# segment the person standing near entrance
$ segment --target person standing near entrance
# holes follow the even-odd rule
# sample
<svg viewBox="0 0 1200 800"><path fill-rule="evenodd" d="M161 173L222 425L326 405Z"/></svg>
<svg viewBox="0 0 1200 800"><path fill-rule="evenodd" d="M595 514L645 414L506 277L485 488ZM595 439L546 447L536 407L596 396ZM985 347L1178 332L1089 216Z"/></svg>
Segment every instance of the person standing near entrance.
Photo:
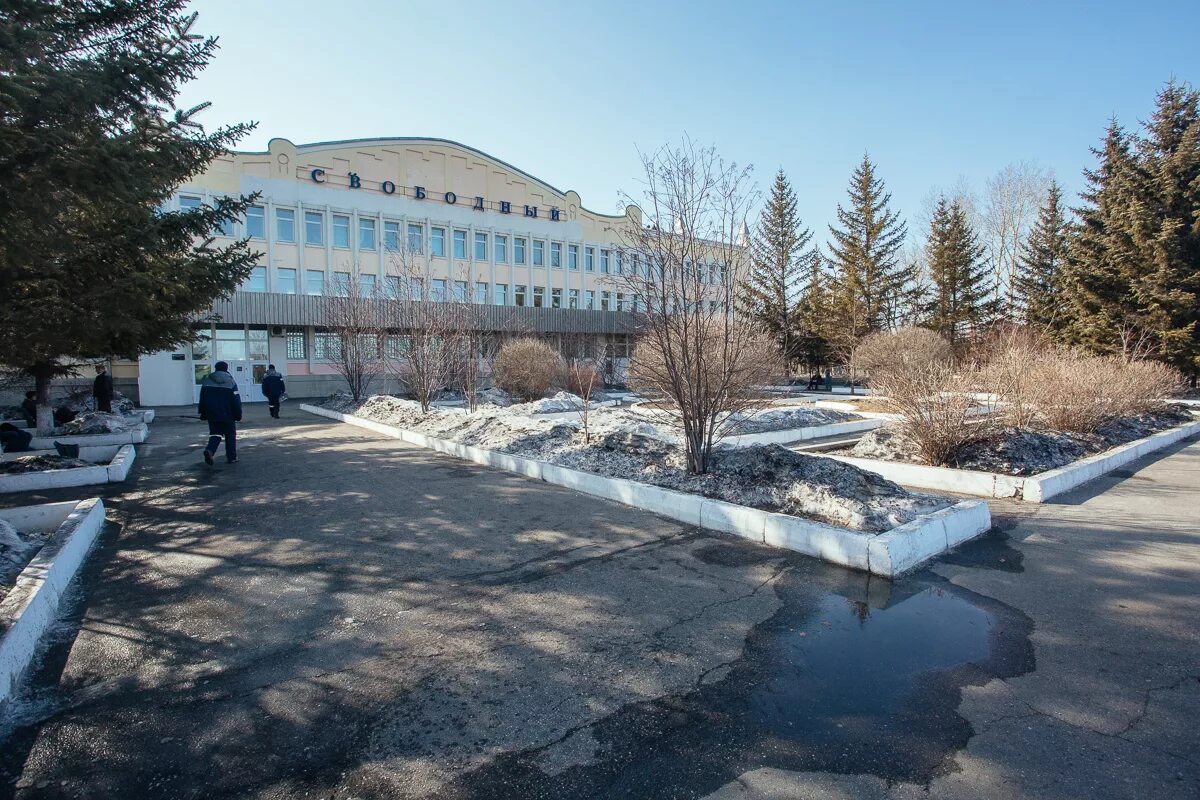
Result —
<svg viewBox="0 0 1200 800"><path fill-rule="evenodd" d="M236 423L242 420L242 409L240 396L236 381L230 373L226 362L220 361L215 364L214 371L204 378L201 386L198 410L200 419L208 422L210 438L203 454L205 463L211 465L217 449L224 437L227 463L237 463L236 442Z"/></svg>
<svg viewBox="0 0 1200 800"><path fill-rule="evenodd" d="M269 364L268 369L261 383L261 389L268 402L269 413L275 419L280 419L280 401L287 388L282 377L273 364Z"/></svg>
<svg viewBox="0 0 1200 800"><path fill-rule="evenodd" d="M111 376L107 374L105 365L99 363L95 368L97 374L93 384L93 394L97 411L111 413L111 406L114 390Z"/></svg>

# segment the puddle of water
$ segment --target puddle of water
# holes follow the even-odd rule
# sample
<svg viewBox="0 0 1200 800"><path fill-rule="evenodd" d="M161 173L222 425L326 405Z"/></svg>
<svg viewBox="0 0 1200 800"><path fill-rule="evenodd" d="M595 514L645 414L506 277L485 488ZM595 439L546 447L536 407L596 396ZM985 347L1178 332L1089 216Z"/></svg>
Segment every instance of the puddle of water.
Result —
<svg viewBox="0 0 1200 800"><path fill-rule="evenodd" d="M784 607L751 632L741 657L721 680L683 695L632 704L591 727L598 745L594 761L551 776L538 769L541 750L504 756L466 777L448 796L485 798L502 785L512 796L594 798L700 798L755 768L879 775L887 779L924 783L948 767L947 758L966 745L974 731L956 712L962 687L1032 670L1031 621L1015 610L952 585L927 572L897 584L805 561L794 561L791 571L775 585Z"/></svg>

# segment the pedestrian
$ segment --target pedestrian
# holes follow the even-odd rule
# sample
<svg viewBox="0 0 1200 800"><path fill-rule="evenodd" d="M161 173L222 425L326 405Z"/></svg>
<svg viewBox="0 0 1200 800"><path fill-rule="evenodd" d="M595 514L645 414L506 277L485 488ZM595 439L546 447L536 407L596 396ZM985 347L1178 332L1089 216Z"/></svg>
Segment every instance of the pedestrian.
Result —
<svg viewBox="0 0 1200 800"><path fill-rule="evenodd" d="M832 393L833 389L833 380L831 370L826 367L824 379L825 387L826 391Z"/></svg>
<svg viewBox="0 0 1200 800"><path fill-rule="evenodd" d="M22 412L26 421L30 427L36 427L37 415L36 396L36 392L32 391L26 391L24 399L21 404Z"/></svg>
<svg viewBox="0 0 1200 800"><path fill-rule="evenodd" d="M228 370L228 363L218 360L213 371L202 381L198 408L200 419L208 422L209 432L209 441L203 453L204 462L211 466L217 449L224 437L227 463L237 463L236 442L236 423L242 420L242 409L240 396L236 382Z"/></svg>
<svg viewBox="0 0 1200 800"><path fill-rule="evenodd" d="M273 364L269 364L268 369L261 383L262 392L267 399L270 415L275 419L280 419L280 401L286 390L285 383Z"/></svg>
<svg viewBox="0 0 1200 800"><path fill-rule="evenodd" d="M818 391L821 378L819 370L814 370L810 375L808 383L806 387L806 391Z"/></svg>
<svg viewBox="0 0 1200 800"><path fill-rule="evenodd" d="M96 376L93 385L93 396L95 400L96 410L108 413L112 413L113 385L111 376L107 374L105 365L99 364L95 366Z"/></svg>
<svg viewBox="0 0 1200 800"><path fill-rule="evenodd" d="M32 449L30 445L33 437L29 432L18 428L10 422L0 423L0 447L5 453L26 452Z"/></svg>

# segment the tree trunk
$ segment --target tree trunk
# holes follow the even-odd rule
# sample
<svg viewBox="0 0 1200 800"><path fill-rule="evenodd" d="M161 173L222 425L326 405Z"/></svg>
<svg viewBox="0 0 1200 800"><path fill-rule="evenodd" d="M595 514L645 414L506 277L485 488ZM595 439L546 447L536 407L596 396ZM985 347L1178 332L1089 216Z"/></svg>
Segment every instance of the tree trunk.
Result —
<svg viewBox="0 0 1200 800"><path fill-rule="evenodd" d="M50 395L50 385L53 373L49 364L39 364L34 367L33 373L35 380L36 402L37 409L36 432L38 436L51 436L54 425L53 410L51 406Z"/></svg>

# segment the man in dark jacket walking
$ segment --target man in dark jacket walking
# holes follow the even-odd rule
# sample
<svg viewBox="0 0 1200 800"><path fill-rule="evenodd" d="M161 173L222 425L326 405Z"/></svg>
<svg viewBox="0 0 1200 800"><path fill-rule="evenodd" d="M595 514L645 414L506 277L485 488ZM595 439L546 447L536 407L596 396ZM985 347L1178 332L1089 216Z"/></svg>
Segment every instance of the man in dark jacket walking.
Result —
<svg viewBox="0 0 1200 800"><path fill-rule="evenodd" d="M94 367L97 374L93 384L93 396L95 400L96 410L111 413L111 404L113 397L113 384L111 376L107 374L105 365L101 364Z"/></svg>
<svg viewBox="0 0 1200 800"><path fill-rule="evenodd" d="M280 415L280 400L286 389L285 384L282 377L273 364L270 364L261 384L261 389L268 402L269 413L272 417L278 419Z"/></svg>
<svg viewBox="0 0 1200 800"><path fill-rule="evenodd" d="M242 409L240 396L236 382L229 372L227 362L220 361L215 364L214 371L204 378L201 387L198 411L201 419L208 422L210 437L203 454L205 463L211 465L218 446L224 437L226 458L230 464L238 461L236 451L236 423L242 420Z"/></svg>

